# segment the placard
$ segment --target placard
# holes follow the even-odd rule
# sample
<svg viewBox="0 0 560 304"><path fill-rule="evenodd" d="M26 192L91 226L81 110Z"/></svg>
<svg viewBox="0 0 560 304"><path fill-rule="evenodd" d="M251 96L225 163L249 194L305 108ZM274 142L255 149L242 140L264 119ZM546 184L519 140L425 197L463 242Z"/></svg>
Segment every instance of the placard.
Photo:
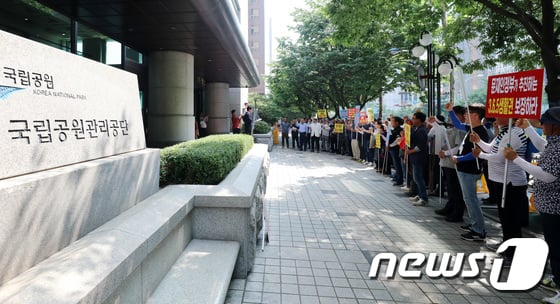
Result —
<svg viewBox="0 0 560 304"><path fill-rule="evenodd" d="M539 119L541 114L542 94L544 78L544 69L538 69L527 71L490 76L488 79L488 83L486 109L486 117L518 118Z"/></svg>
<svg viewBox="0 0 560 304"><path fill-rule="evenodd" d="M321 109L317 111L317 117L321 119L322 118L327 118L327 113L326 109Z"/></svg>
<svg viewBox="0 0 560 304"><path fill-rule="evenodd" d="M411 146L411 127L410 125L405 123L404 125L405 141L406 146L409 147Z"/></svg>
<svg viewBox="0 0 560 304"><path fill-rule="evenodd" d="M359 123L363 125L367 124L368 120L368 117L366 112L360 112Z"/></svg>
<svg viewBox="0 0 560 304"><path fill-rule="evenodd" d="M349 111L347 110L342 110L342 108L339 112L340 118L343 119L347 119L349 114Z"/></svg>
<svg viewBox="0 0 560 304"><path fill-rule="evenodd" d="M348 115L348 119L353 120L356 112L357 112L355 108L349 108L347 111Z"/></svg>
<svg viewBox="0 0 560 304"><path fill-rule="evenodd" d="M344 124L342 124L336 123L334 126L334 133L339 134L343 133L344 129Z"/></svg>

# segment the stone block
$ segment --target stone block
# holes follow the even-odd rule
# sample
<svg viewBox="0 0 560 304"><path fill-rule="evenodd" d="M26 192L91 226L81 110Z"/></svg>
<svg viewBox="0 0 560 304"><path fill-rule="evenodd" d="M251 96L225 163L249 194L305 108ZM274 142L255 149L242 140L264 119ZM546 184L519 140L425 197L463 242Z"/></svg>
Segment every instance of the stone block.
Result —
<svg viewBox="0 0 560 304"><path fill-rule="evenodd" d="M211 303L215 304L224 303L234 267L239 246L238 242L224 241L214 241L193 239L182 254L150 298L146 303L151 304L188 303Z"/></svg>
<svg viewBox="0 0 560 304"><path fill-rule="evenodd" d="M0 169L0 179L16 176L99 158L144 149L146 145L136 75L36 42L14 35L0 31L0 58L2 58L3 75L0 79L0 130L6 131L0 138L0 154L2 158ZM29 80L22 76L28 74L33 78Z"/></svg>
<svg viewBox="0 0 560 304"><path fill-rule="evenodd" d="M154 193L159 189L159 150L146 149L138 151L21 176L8 179L0 180L0 247L2 251L0 258L0 284L10 279L92 231Z"/></svg>
<svg viewBox="0 0 560 304"><path fill-rule="evenodd" d="M191 239L191 221L188 213L192 210L193 196L183 191L179 192L166 188L125 212L42 262L2 285L0 289L0 303L105 303L142 303L160 281ZM136 301L140 295L142 301Z"/></svg>
<svg viewBox="0 0 560 304"><path fill-rule="evenodd" d="M273 147L273 143L272 132L270 132L266 134L253 134L255 144L256 143L263 144L267 145L269 153L270 152L271 152Z"/></svg>
<svg viewBox="0 0 560 304"><path fill-rule="evenodd" d="M228 176L217 186L174 186L196 193L194 204L195 208L193 215L193 238L203 239L239 241L241 247L234 273L234 278L245 278L252 267L254 263L257 235L262 227L263 202L265 194L269 160L266 145L255 144L253 148Z"/></svg>

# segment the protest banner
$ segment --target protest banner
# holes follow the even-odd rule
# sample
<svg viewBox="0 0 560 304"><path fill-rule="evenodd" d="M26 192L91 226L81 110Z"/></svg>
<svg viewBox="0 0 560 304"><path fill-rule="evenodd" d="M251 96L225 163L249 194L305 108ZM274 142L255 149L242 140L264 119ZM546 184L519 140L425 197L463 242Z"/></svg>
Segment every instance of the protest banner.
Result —
<svg viewBox="0 0 560 304"><path fill-rule="evenodd" d="M486 108L486 117L509 118L508 127L509 131L512 127L512 118L540 119L542 99L542 92L544 84L544 69L533 70L504 74L489 76L488 81ZM505 164L503 181L503 185L507 185L507 180L509 161L505 159ZM506 190L503 186L501 207L505 209ZM510 147L512 132L508 131L508 137L507 142Z"/></svg>
<svg viewBox="0 0 560 304"><path fill-rule="evenodd" d="M368 120L367 114L368 115L366 112L360 112L359 123L363 125L367 124Z"/></svg>
<svg viewBox="0 0 560 304"><path fill-rule="evenodd" d="M353 120L356 112L356 109L354 108L349 108L347 111L347 118L351 120Z"/></svg>
<svg viewBox="0 0 560 304"><path fill-rule="evenodd" d="M488 83L486 109L486 116L489 117L540 119L544 73L544 69L533 70L499 75L489 76Z"/></svg>

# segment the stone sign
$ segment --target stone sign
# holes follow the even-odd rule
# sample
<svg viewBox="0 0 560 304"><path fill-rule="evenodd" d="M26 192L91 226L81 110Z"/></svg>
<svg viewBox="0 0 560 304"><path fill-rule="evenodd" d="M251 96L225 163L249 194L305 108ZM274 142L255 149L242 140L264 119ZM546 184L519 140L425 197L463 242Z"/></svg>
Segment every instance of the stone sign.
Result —
<svg viewBox="0 0 560 304"><path fill-rule="evenodd" d="M35 42L4 32L0 31L0 101L0 179L146 148L138 88L136 75Z"/></svg>

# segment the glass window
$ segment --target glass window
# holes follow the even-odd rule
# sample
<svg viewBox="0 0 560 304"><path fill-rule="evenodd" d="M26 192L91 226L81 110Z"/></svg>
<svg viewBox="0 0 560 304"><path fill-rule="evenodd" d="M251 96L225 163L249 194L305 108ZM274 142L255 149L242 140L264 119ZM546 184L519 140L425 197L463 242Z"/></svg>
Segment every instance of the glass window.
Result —
<svg viewBox="0 0 560 304"><path fill-rule="evenodd" d="M0 29L47 45L67 51L71 51L70 36L70 19L43 5L33 0L21 0L17 1L10 1L9 5L0 8Z"/></svg>
<svg viewBox="0 0 560 304"><path fill-rule="evenodd" d="M143 64L143 54L129 47L126 47L126 52L125 50L126 58L128 59L136 62L140 64Z"/></svg>
<svg viewBox="0 0 560 304"><path fill-rule="evenodd" d="M78 26L77 51L79 55L103 63L113 65L121 65L121 43L117 41L113 40L83 24L79 23Z"/></svg>

